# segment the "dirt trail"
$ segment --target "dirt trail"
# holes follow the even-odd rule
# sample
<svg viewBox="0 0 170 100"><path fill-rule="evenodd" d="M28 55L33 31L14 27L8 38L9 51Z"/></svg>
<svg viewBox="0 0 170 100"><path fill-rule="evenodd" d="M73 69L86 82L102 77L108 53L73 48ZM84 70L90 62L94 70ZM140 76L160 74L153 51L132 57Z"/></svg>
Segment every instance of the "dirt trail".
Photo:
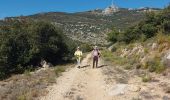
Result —
<svg viewBox="0 0 170 100"><path fill-rule="evenodd" d="M136 74L140 74L141 73L137 70L130 70L132 71L122 69L120 66L113 66L111 63L110 66L108 62L107 61L108 66L105 65L103 60L101 58L99 61L99 68L92 69L91 64L92 66L91 54L88 54L84 60L82 62L82 66L80 69L75 67L68 71L63 73L58 79L57 77L57 83L52 86L48 88L49 93L45 96L40 98L40 100L170 100L170 96L168 96L169 94L164 92L166 91L161 88L164 88L166 84L170 84L168 76L166 79L163 75L162 77L154 76L157 77L157 80L159 81L155 81L147 83L143 83L140 77Z"/></svg>
<svg viewBox="0 0 170 100"><path fill-rule="evenodd" d="M90 57L91 59L91 54L88 54L84 60L82 62L82 68L76 68L76 67L68 71L69 72L64 72L62 76L57 79L57 84L54 85L48 88L49 94L48 92L47 96L41 98L41 100L110 100L106 93L105 88L104 76L100 68L92 69L91 64L91 62Z"/></svg>

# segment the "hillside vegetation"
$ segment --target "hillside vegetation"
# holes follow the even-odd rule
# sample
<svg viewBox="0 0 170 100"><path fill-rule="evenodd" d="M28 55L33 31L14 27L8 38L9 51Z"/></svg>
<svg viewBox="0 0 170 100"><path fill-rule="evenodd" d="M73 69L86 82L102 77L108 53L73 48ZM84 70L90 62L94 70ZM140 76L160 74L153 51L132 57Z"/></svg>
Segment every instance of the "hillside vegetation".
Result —
<svg viewBox="0 0 170 100"><path fill-rule="evenodd" d="M43 13L27 16L5 18L4 20L0 20L0 99L5 100L35 100L40 99L44 100L55 99L63 100L67 99L74 100L81 100L85 99L98 100L102 98L104 100L127 100L125 99L137 100L154 99L152 100L163 99L169 100L170 87L169 85L170 69L166 70L170 64L166 56L170 56L170 10L170 6L160 11L158 10L150 11L121 9L121 10L110 15L102 15L100 9L92 11L73 13L56 13L58 12ZM92 61L93 61L91 53L87 52L93 49L91 44L95 44L96 41L99 47L104 45L101 49L101 56L98 63L98 67L92 70ZM80 69L69 61L76 61L73 56L75 48L79 45L83 52L82 62ZM54 66L50 68L45 67L43 68L39 68L44 60L49 64ZM112 46L108 45L110 50L105 49L106 35L109 42L112 42ZM143 16L146 12L146 17ZM110 32L107 37L107 32ZM111 30L114 25L113 31ZM156 74L161 73L162 75Z"/></svg>
<svg viewBox="0 0 170 100"><path fill-rule="evenodd" d="M169 14L170 10L170 6L168 6L168 7L161 11L157 12L147 12L146 15L146 19L140 22L136 25L129 28L122 32L119 32L115 27L112 32L108 34L108 39L114 43L117 42L122 42L129 43L137 41L144 41L155 36L160 33L167 35L170 34L170 16Z"/></svg>
<svg viewBox="0 0 170 100"><path fill-rule="evenodd" d="M106 34L104 33L109 33L107 32L111 31L112 26L114 26L122 31L128 27L138 23L141 20L145 18L145 12L141 11L124 9L120 9L120 11L107 16L101 14L102 10L95 10L83 12L73 13L52 12L42 13L41 13L28 16L14 17L9 17L5 19L5 22L1 21L3 22L0 21L0 24L6 24L6 20L7 21L15 19L20 20L30 19L35 20L46 21L51 23L56 26L59 26L68 37L74 39L72 40L77 40L83 42L93 44L97 43L98 44L103 45L107 44L106 38Z"/></svg>
<svg viewBox="0 0 170 100"><path fill-rule="evenodd" d="M29 69L33 69L40 64L41 60L45 60L55 65L55 64L72 59L73 53L76 47L76 46L80 45L83 51L90 51L92 47L88 44L94 44L103 45L107 44L106 37L107 32L111 31L113 25L119 30L116 34L111 34L110 39L113 42L121 41L132 42L128 40L135 40L134 37L138 37L140 33L136 33L136 27L133 27L129 29L127 28L136 24L141 20L145 18L145 11L122 9L121 7L120 11L114 13L110 15L102 15L101 12L103 10L94 10L85 12L73 13L65 13L57 12L41 13L33 15L28 16L12 17L8 17L3 20L0 20L0 36L1 40L0 45L1 49L0 50L0 76L2 80L4 78L12 73L21 73L25 71L23 70ZM136 26L142 26L145 31L154 31L158 29L154 29L156 28L151 29L146 26L144 26L147 21L142 22ZM130 31L133 30L133 35L128 36L128 31ZM148 20L152 16L148 16ZM124 32L125 28L128 30ZM155 15L156 11L153 16L159 16ZM151 23L149 26L153 26ZM149 29L145 29L145 27ZM148 36L145 37L148 38Z"/></svg>
<svg viewBox="0 0 170 100"><path fill-rule="evenodd" d="M129 28L122 32L117 31L119 30L113 29L113 31L108 34L108 39L114 44L110 50L114 53L110 53L111 57L110 55L106 53L105 55L107 60L110 60L117 64L124 66L125 69L130 69L135 68L140 69L140 68L144 69L148 69L149 70L147 71L160 73L164 71L169 65L166 57L167 57L169 53L170 43L170 6L167 7L161 11L157 12L148 12L145 20L134 26Z"/></svg>
<svg viewBox="0 0 170 100"><path fill-rule="evenodd" d="M25 71L26 70L31 70L35 69L35 66L40 66L40 64L41 60L45 60L55 65L55 64L60 63L67 60L71 60L76 46L75 42L68 38L64 36L61 30L53 25L49 23L45 22L40 22L28 20L22 21L14 20L10 22L8 22L8 25L4 25L0 27L0 78L2 79L8 76L13 73L21 73Z"/></svg>

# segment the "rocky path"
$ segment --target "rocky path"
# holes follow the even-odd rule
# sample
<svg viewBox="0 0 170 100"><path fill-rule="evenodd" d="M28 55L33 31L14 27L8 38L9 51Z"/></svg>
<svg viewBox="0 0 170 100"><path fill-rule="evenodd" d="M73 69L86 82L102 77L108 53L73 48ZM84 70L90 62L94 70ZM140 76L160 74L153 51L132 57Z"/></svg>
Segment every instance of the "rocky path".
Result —
<svg viewBox="0 0 170 100"><path fill-rule="evenodd" d="M164 79L159 78L158 81L147 83L145 83L141 82L141 78L137 75L141 73L136 70L132 70L132 71L121 69L121 67L115 66L110 66L113 64L106 63L106 65L102 59L100 59L99 64L99 68L92 69L91 65L92 65L91 59L91 55L89 53L84 60L82 62L82 66L80 69L75 67L68 71L63 73L58 79L57 77L57 83L52 86L48 88L49 93L45 96L40 98L40 100L170 100L170 97L168 93L165 93L163 89L162 89L165 84L164 83L168 84L170 83L169 79Z"/></svg>

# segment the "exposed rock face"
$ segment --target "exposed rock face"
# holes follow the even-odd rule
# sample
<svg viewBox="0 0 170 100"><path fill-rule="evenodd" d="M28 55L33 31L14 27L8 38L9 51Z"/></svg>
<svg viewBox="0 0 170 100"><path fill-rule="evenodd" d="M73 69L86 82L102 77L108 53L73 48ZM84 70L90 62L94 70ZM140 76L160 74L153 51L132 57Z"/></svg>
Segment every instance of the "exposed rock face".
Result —
<svg viewBox="0 0 170 100"><path fill-rule="evenodd" d="M127 57L130 56L134 54L138 55L142 55L144 53L144 49L142 45L138 44L137 43L133 49L129 49L125 48L122 50L122 54L119 56L123 57Z"/></svg>

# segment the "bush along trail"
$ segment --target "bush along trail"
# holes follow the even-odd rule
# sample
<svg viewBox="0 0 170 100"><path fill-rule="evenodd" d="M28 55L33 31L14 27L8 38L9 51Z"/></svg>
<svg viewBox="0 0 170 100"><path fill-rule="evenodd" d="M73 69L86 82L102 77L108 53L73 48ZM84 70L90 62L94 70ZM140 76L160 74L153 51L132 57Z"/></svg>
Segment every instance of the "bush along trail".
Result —
<svg viewBox="0 0 170 100"><path fill-rule="evenodd" d="M99 60L99 64L98 68L93 69L92 67L92 63L91 54L89 54L84 58L82 62L82 66L80 69L76 67L73 68L68 71L65 72L56 80L56 84L52 85L47 88L48 94L39 98L41 100L169 100L170 98L169 93L170 89L169 85L170 83L168 77L162 76L156 74L152 74L146 75L145 71L133 69L134 70L127 70L122 67L123 66L118 66L114 64L110 61L108 61L108 57L106 60L106 55L104 52L104 56ZM146 78L151 77L147 82L143 81L144 78L148 79Z"/></svg>

